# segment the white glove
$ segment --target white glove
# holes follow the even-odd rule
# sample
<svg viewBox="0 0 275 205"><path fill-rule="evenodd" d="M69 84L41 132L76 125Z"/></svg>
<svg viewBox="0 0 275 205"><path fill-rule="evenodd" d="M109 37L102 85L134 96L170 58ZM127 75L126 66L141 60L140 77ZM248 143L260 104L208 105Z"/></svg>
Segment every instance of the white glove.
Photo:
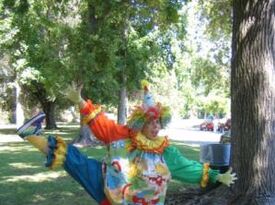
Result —
<svg viewBox="0 0 275 205"><path fill-rule="evenodd" d="M224 184L229 187L230 185L236 183L233 181L237 180L236 173L232 173L232 168L228 168L230 169L225 173L223 174L219 174L217 177L217 181L218 181Z"/></svg>
<svg viewBox="0 0 275 205"><path fill-rule="evenodd" d="M78 104L82 101L83 101L82 97L81 96L81 92L83 85L81 85L77 86L73 81L72 85L68 86L68 87L64 92L65 97L72 101L73 103Z"/></svg>

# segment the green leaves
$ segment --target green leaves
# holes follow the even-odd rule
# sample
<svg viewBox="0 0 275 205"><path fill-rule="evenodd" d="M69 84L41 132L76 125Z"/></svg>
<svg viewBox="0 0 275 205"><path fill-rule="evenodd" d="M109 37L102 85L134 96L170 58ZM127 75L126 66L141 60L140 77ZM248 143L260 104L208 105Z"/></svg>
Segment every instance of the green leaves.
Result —
<svg viewBox="0 0 275 205"><path fill-rule="evenodd" d="M59 92L67 87L72 81L84 83L83 96L93 98L97 102L114 105L118 103L118 94L121 87L126 86L130 94L139 89L140 80L146 78L157 83L162 79L173 79L169 88L178 89L181 93L176 92L175 96L183 97L186 104L195 104L196 95L207 95L214 89L222 90L227 92L228 86L226 70L229 50L227 44L220 40L215 41L216 46L212 54L206 57L201 57L197 48L208 47L202 42L199 46L194 41L196 32L204 28L196 27L195 31L190 34L186 27L192 24L188 7L183 7L186 1L172 0L144 0L124 1L114 0L110 1L90 0L71 2L73 1L54 1L50 0L28 1L2 1L4 8L0 21L0 39L1 49L9 54L13 68L17 73L18 80L26 86L30 86L30 90L37 88L44 94L53 99L63 99ZM217 29L223 7L228 6L228 2L220 1L216 4L211 0L202 2L206 7L199 7L200 17L205 18L205 22L213 22L212 31ZM227 32L225 28L221 27L222 32Z"/></svg>
<svg viewBox="0 0 275 205"><path fill-rule="evenodd" d="M232 28L232 0L218 0L220 1L210 0L207 1L199 0L202 11L202 16L208 19L208 23L206 33L214 40L218 40L222 38L226 38L226 40L230 40L231 36Z"/></svg>

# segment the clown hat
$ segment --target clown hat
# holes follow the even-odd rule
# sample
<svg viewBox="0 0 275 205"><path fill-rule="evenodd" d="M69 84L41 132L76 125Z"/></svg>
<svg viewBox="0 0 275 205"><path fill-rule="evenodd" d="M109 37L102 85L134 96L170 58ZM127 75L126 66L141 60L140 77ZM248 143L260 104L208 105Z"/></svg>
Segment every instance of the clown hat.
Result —
<svg viewBox="0 0 275 205"><path fill-rule="evenodd" d="M155 104L153 96L149 91L149 82L145 80L142 80L141 83L141 85L144 91L143 103L142 105L144 109L149 109L147 108L151 107L155 106Z"/></svg>
<svg viewBox="0 0 275 205"><path fill-rule="evenodd" d="M130 116L128 122L128 127L134 130L138 131L142 129L145 123L151 120L154 120L159 119L162 128L165 128L167 124L171 121L171 116L169 107L165 106L164 106L160 103L159 102L155 103L154 98L152 94L149 89L149 85L148 81L144 80L141 81L141 86L143 90L144 93L143 98L143 102L141 106L136 106L134 110Z"/></svg>

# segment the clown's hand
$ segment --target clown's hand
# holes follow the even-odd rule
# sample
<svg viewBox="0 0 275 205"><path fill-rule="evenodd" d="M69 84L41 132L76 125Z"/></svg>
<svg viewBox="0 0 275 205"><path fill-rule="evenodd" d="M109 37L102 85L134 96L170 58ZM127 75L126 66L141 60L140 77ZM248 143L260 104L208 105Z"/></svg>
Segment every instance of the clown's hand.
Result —
<svg viewBox="0 0 275 205"><path fill-rule="evenodd" d="M227 172L223 174L219 174L217 177L217 181L218 181L224 184L229 187L230 185L235 183L235 180L237 180L236 173L232 173L232 168L230 168Z"/></svg>
<svg viewBox="0 0 275 205"><path fill-rule="evenodd" d="M83 101L82 97L81 96L81 92L83 85L78 85L78 86L73 82L65 91L64 93L65 97L72 101L73 103L78 104L82 101Z"/></svg>

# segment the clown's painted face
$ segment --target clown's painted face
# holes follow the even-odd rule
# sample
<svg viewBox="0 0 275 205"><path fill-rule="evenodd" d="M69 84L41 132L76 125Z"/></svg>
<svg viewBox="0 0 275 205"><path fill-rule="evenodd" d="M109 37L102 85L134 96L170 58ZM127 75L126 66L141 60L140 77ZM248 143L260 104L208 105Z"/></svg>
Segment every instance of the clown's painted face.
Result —
<svg viewBox="0 0 275 205"><path fill-rule="evenodd" d="M161 128L160 120L158 119L154 119L153 121L153 119L145 123L144 127L143 125L142 133L149 139L155 139L158 135L159 132Z"/></svg>

